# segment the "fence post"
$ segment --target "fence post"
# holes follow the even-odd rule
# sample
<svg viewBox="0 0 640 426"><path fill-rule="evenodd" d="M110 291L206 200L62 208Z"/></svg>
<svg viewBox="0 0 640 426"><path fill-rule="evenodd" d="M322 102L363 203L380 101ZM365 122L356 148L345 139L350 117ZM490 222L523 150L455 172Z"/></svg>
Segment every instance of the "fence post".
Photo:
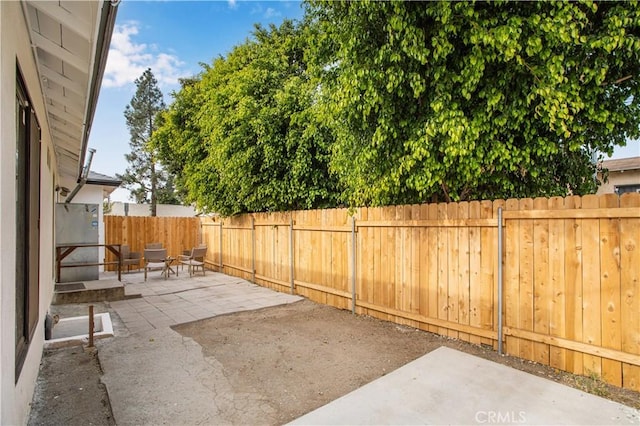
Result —
<svg viewBox="0 0 640 426"><path fill-rule="evenodd" d="M355 215L352 218L351 241L352 239L352 257L351 261L352 265L352 275L351 279L352 293L352 314L355 314L356 308L356 220Z"/></svg>
<svg viewBox="0 0 640 426"><path fill-rule="evenodd" d="M219 245L219 254L220 272L224 274L223 259L223 221L220 221Z"/></svg>
<svg viewBox="0 0 640 426"><path fill-rule="evenodd" d="M498 272L498 343L498 352L501 356L503 352L503 275L503 223L502 218L503 210L501 206L498 209Z"/></svg>
<svg viewBox="0 0 640 426"><path fill-rule="evenodd" d="M252 246L252 281L255 285L256 280L255 277L256 273L255 260L255 220L254 216L251 216Z"/></svg>
<svg viewBox="0 0 640 426"><path fill-rule="evenodd" d="M290 217L290 225L289 246L289 250L290 272L290 286L291 294L295 294L294 270L294 231L294 227L293 212L291 212Z"/></svg>
<svg viewBox="0 0 640 426"><path fill-rule="evenodd" d="M94 328L95 330L94 321L94 305L89 305L89 333L88 337L89 337L88 347L92 348L94 345Z"/></svg>

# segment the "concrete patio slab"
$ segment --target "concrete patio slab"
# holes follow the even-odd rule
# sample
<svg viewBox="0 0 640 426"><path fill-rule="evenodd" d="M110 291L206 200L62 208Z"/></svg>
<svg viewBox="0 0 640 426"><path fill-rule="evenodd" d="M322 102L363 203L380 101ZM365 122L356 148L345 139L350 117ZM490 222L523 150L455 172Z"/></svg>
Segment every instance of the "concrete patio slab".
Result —
<svg viewBox="0 0 640 426"><path fill-rule="evenodd" d="M301 297L276 292L234 277L207 271L206 276L172 276L168 279L150 275L146 282L142 273L123 274L127 296L141 295L141 297L112 302L110 306L117 314L122 325L113 339L96 342L103 373L101 381L106 385L115 421L120 425L144 425L173 424L196 425L234 424L234 416L241 410L245 419L247 408L240 405L252 400L250 395L242 395L239 401L234 400L234 395L220 365L211 357L205 357L199 344L173 331L170 326L234 312L256 309L300 301ZM262 410L256 410L255 424L260 423ZM261 401L254 401L259 407Z"/></svg>
<svg viewBox="0 0 640 426"><path fill-rule="evenodd" d="M640 425L640 412L629 407L499 364L445 347L441 347L406 365L290 423L292 425L415 425L419 424L442 425L494 424L545 425Z"/></svg>

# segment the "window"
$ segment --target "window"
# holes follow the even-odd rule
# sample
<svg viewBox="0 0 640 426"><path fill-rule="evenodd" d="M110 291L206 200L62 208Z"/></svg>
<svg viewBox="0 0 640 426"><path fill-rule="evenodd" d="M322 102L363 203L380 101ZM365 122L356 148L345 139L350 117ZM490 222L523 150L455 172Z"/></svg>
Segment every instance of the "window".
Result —
<svg viewBox="0 0 640 426"><path fill-rule="evenodd" d="M633 192L639 192L640 194L640 184L632 184L628 185L616 185L614 190L616 194L621 195L624 193Z"/></svg>
<svg viewBox="0 0 640 426"><path fill-rule="evenodd" d="M16 327L15 342L16 346L15 379L17 381L39 319L39 252L40 232L39 228L40 208L40 128L18 68L16 87L16 126L17 130L15 179L16 183Z"/></svg>

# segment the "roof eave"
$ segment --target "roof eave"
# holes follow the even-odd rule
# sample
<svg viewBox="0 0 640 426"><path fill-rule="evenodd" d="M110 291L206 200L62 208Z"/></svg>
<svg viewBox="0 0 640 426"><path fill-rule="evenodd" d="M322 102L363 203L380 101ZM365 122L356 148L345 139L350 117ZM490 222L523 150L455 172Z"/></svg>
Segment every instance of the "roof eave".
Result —
<svg viewBox="0 0 640 426"><path fill-rule="evenodd" d="M82 177L83 170L91 128L97 105L98 99L108 55L117 13L117 7L120 1L110 1L108 0L103 3L101 11L96 48L93 59L93 66L91 82L85 115L83 132L81 146L81 153L78 165L78 180Z"/></svg>

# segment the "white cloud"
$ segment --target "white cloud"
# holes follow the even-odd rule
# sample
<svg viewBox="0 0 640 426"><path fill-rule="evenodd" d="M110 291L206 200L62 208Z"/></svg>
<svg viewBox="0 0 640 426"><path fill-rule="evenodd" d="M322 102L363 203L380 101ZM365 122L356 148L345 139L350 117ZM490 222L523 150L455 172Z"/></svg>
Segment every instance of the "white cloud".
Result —
<svg viewBox="0 0 640 426"><path fill-rule="evenodd" d="M264 14L264 18L268 19L274 17L280 17L281 15L281 13L270 7L268 8L267 8Z"/></svg>
<svg viewBox="0 0 640 426"><path fill-rule="evenodd" d="M228 0L228 2L229 8L234 9L238 8L237 7L237 0Z"/></svg>
<svg viewBox="0 0 640 426"><path fill-rule="evenodd" d="M176 85L179 78L189 74L181 67L185 64L175 55L169 53L157 52L157 46L138 43L134 41L139 32L139 24L133 21L120 25L116 25L113 33L102 85L106 87L121 87L134 82L146 69L150 67L160 86Z"/></svg>
<svg viewBox="0 0 640 426"><path fill-rule="evenodd" d="M265 9L261 3L254 3L250 11L250 15L261 15L261 19L264 19L268 20L272 18L276 18L282 16L282 13L274 8L270 7Z"/></svg>

